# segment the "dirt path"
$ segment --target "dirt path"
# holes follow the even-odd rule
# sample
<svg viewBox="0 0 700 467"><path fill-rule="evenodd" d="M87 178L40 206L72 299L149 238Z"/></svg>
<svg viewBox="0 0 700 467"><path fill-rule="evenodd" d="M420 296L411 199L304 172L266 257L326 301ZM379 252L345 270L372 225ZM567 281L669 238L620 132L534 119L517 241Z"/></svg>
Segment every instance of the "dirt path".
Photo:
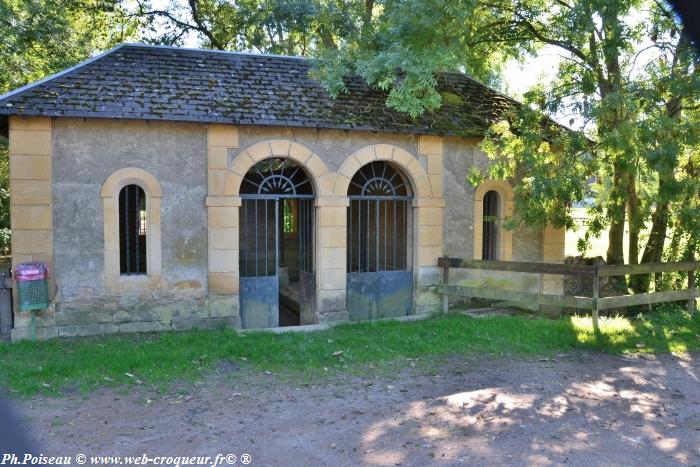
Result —
<svg viewBox="0 0 700 467"><path fill-rule="evenodd" d="M145 390L103 390L85 397L77 394L63 398L36 398L21 405L45 453L68 455L182 455L251 454L253 465L452 465L473 464L672 465L677 464L700 465L700 363L696 355L683 359L676 357L627 358L587 353L559 356L553 360L525 360L487 356L476 358L450 358L430 370L401 361L396 378L328 378L314 386L295 386L272 375L252 373L227 364L203 384L184 387L162 396Z"/></svg>

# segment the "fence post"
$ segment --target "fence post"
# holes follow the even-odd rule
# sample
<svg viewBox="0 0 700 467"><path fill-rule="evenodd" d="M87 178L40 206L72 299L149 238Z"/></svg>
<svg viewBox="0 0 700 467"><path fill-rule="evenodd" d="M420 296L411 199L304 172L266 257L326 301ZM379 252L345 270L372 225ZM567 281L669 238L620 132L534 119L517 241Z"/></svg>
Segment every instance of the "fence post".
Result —
<svg viewBox="0 0 700 467"><path fill-rule="evenodd" d="M695 279L695 271L691 269L688 273L688 289L691 293L688 303L688 313L692 315L696 310L696 297L697 295Z"/></svg>
<svg viewBox="0 0 700 467"><path fill-rule="evenodd" d="M600 294L600 285L599 266L596 262L595 267L595 273L593 277L593 285L592 308L592 321L594 332L599 333L598 313L599 315L598 302Z"/></svg>
<svg viewBox="0 0 700 467"><path fill-rule="evenodd" d="M449 267L450 265L449 260L449 256L445 255L444 258L442 283L446 288L449 284ZM441 297L442 301L442 312L446 314L448 313L449 305L448 299L448 295L445 290Z"/></svg>

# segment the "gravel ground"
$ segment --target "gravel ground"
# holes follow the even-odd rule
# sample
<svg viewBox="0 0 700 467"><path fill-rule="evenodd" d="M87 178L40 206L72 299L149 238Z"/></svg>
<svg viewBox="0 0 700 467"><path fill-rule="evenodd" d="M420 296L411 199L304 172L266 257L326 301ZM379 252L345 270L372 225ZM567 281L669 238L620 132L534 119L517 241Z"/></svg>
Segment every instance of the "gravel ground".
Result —
<svg viewBox="0 0 700 467"><path fill-rule="evenodd" d="M69 394L60 398L34 398L20 403L20 408L44 453L71 456L81 453L88 455L209 456L232 453L237 455L250 454L253 465L461 465L472 464L541 465L553 464L591 465L700 465L700 365L697 356L622 357L590 353L573 353L550 359L523 359L488 355L470 358L452 357L433 363L406 361L397 362L393 376L331 375L307 386L270 374L252 372L227 362L201 383L176 385L164 395L145 388L103 389L87 395Z"/></svg>

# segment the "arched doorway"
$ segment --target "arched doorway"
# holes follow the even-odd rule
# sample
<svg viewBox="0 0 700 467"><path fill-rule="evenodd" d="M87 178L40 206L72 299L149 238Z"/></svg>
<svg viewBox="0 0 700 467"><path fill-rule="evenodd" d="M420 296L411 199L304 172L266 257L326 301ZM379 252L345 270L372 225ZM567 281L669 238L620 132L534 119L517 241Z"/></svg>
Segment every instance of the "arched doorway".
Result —
<svg viewBox="0 0 700 467"><path fill-rule="evenodd" d="M311 180L301 166L289 158L275 157L259 161L248 171L241 184L240 192L242 203L240 212L239 255L241 317L242 328L264 328L312 323L315 315L314 236L314 190Z"/></svg>
<svg viewBox="0 0 700 467"><path fill-rule="evenodd" d="M364 320L409 315L413 306L412 231L411 204L413 197L407 178L387 161L375 161L360 168L351 179L348 189L350 203L347 216L347 306L350 320Z"/></svg>

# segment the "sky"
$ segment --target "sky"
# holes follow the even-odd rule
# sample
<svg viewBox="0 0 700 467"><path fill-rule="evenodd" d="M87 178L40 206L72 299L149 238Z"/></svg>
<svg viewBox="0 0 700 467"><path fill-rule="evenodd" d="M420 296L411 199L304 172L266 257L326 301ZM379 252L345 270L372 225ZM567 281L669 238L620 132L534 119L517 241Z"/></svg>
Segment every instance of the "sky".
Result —
<svg viewBox="0 0 700 467"><path fill-rule="evenodd" d="M554 46L546 46L538 51L537 56L528 56L522 63L516 60L510 60L506 65L504 75L505 91L510 95L516 98L520 96L534 85L541 80L545 82L554 78L559 64L561 60L559 53Z"/></svg>

